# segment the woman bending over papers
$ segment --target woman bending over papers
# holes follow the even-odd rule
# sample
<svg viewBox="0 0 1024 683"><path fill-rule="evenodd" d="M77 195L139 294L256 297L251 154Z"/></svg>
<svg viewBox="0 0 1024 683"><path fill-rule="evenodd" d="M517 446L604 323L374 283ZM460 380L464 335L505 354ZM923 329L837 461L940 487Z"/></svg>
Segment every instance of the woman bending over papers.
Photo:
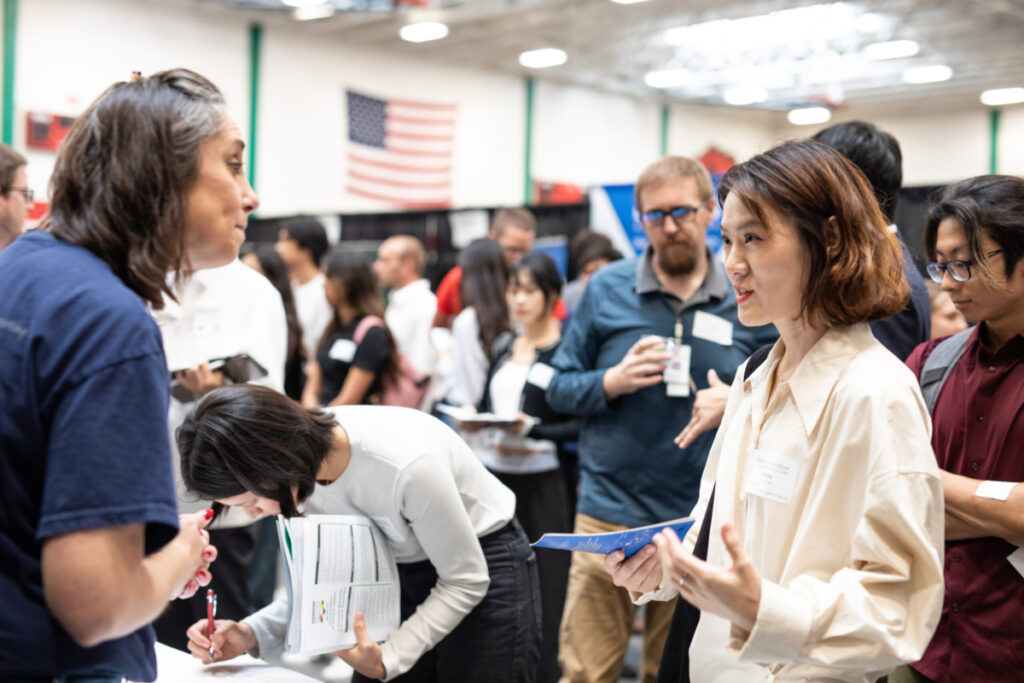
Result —
<svg viewBox="0 0 1024 683"><path fill-rule="evenodd" d="M915 377L872 336L867 322L901 311L908 298L897 240L888 233L871 188L859 170L831 148L809 140L784 144L731 169L719 185L727 272L735 289L740 320L746 325L775 324L781 336L765 360L747 379L737 371L722 424L708 458L693 516L703 519L714 488L707 562L692 555L698 531L696 525L682 542L669 530L655 537L655 543L624 562L618 550L605 558L617 584L629 587L638 603L680 595L702 611L691 643L666 643L666 648L688 649L688 668L677 675L687 680L725 682L821 680L872 682L897 665L918 660L935 630L942 603L943 514L941 481L929 442L929 418Z"/></svg>
<svg viewBox="0 0 1024 683"><path fill-rule="evenodd" d="M534 555L514 515L515 496L483 467L471 450L453 431L426 413L398 407L352 406L306 410L277 392L255 385L235 385L208 393L177 432L184 482L191 491L225 505L240 505L253 519L264 515L337 514L371 517L388 540L399 569L402 623L380 646L372 640L360 612L353 619L358 645L336 653L357 671L353 680L494 681L533 681L539 649L539 593ZM215 659L222 662L250 650L271 661L283 653L288 613L283 599L239 622L217 621L212 643ZM205 620L188 629L189 647L196 657L210 661Z"/></svg>

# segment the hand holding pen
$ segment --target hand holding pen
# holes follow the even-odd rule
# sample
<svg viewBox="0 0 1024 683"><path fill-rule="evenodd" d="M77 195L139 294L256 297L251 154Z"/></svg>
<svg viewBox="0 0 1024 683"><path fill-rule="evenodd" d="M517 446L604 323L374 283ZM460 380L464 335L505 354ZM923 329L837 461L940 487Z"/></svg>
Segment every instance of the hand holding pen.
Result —
<svg viewBox="0 0 1024 683"><path fill-rule="evenodd" d="M207 634L210 642L208 652L211 661L215 659L215 654L213 644L213 639L215 628L214 618L216 613L217 603L216 595L213 589L208 589L206 598L207 602Z"/></svg>

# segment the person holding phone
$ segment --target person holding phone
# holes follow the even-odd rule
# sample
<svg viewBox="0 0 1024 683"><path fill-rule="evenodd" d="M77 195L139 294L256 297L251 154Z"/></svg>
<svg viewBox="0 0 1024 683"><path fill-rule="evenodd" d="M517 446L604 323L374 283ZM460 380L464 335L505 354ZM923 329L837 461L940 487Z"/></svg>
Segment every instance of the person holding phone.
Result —
<svg viewBox="0 0 1024 683"><path fill-rule="evenodd" d="M719 184L726 269L736 294L739 318L746 325L772 323L781 337L749 379L737 372L722 422L708 458L693 516L708 525L706 560L693 556L700 524L681 541L668 529L627 561L619 551L606 555L605 564L616 584L628 587L639 603L679 596L702 611L691 642L667 642L666 652L682 650L684 664L675 676L662 669L662 679L745 683L752 680L803 681L873 681L900 664L917 660L931 639L942 605L943 486L929 443L929 417L915 376L873 336L868 323L904 309L909 294L897 238L889 232L865 175L833 148L811 140L784 144L730 169Z"/></svg>
<svg viewBox="0 0 1024 683"><path fill-rule="evenodd" d="M185 484L196 494L242 510L253 518L269 515L346 514L370 517L386 537L399 568L401 625L380 645L370 639L361 612L351 622L359 644L337 654L357 671L353 680L534 682L540 635L540 611L535 556L514 514L515 495L484 468L467 445L445 424L419 410L387 406L346 406L306 409L275 391L253 385L235 385L213 391L201 400L177 433ZM212 642L204 618L187 630L190 651L207 663L211 646L219 662L249 651L271 661L283 654L288 615L288 602L284 598L240 621L218 620Z"/></svg>
<svg viewBox="0 0 1024 683"><path fill-rule="evenodd" d="M258 200L242 169L244 142L218 88L198 73L177 69L113 84L77 118L57 157L51 179L49 212L40 229L21 236L0 253L0 480L0 680L152 681L157 677L153 630L148 626L174 596L189 597L210 580L209 564L217 556L204 529L213 512L177 516L167 422L168 373L159 330L144 305L160 310L173 286L167 275L230 264Z"/></svg>

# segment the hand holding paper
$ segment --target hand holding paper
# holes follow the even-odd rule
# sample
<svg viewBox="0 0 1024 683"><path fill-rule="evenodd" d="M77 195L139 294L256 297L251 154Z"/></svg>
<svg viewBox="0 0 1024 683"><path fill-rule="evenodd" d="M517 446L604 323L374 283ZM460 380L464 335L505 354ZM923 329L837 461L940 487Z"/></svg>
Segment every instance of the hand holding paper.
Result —
<svg viewBox="0 0 1024 683"><path fill-rule="evenodd" d="M382 654L380 646L373 640L367 629L363 612L357 612L354 616L353 629L358 643L354 647L336 652L337 656L347 663L360 674L372 679L383 679L387 675L386 670L382 662Z"/></svg>

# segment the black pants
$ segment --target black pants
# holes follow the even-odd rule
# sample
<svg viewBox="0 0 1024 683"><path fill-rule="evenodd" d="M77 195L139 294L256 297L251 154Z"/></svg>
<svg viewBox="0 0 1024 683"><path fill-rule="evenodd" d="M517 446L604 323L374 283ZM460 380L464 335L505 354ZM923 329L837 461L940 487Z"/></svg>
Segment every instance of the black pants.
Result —
<svg viewBox="0 0 1024 683"><path fill-rule="evenodd" d="M210 530L210 542L217 548L218 554L210 569L213 578L208 588L214 589L217 597L217 619L240 620L250 614L249 581L249 565L252 559L253 539L248 528ZM188 652L186 630L199 620L206 619L206 589L200 589L193 597L185 600L172 600L165 611L153 624L158 642Z"/></svg>
<svg viewBox="0 0 1024 683"><path fill-rule="evenodd" d="M409 671L393 679L399 683L531 683L535 681L540 635L540 601L535 557L519 524L514 520L503 528L480 539L490 575L490 585L484 598L458 625L431 650L425 653ZM401 620L407 619L426 598L437 582L437 573L429 561L398 565L401 593ZM371 679L355 672L351 683L373 683Z"/></svg>
<svg viewBox="0 0 1024 683"><path fill-rule="evenodd" d="M547 532L571 533L573 529L565 480L561 470L540 473L518 474L494 473L516 496L516 515L530 541L535 541ZM561 550L535 548L540 588L542 635L537 679L538 683L556 683L562 675L558 662L559 632L565 602L572 554Z"/></svg>

